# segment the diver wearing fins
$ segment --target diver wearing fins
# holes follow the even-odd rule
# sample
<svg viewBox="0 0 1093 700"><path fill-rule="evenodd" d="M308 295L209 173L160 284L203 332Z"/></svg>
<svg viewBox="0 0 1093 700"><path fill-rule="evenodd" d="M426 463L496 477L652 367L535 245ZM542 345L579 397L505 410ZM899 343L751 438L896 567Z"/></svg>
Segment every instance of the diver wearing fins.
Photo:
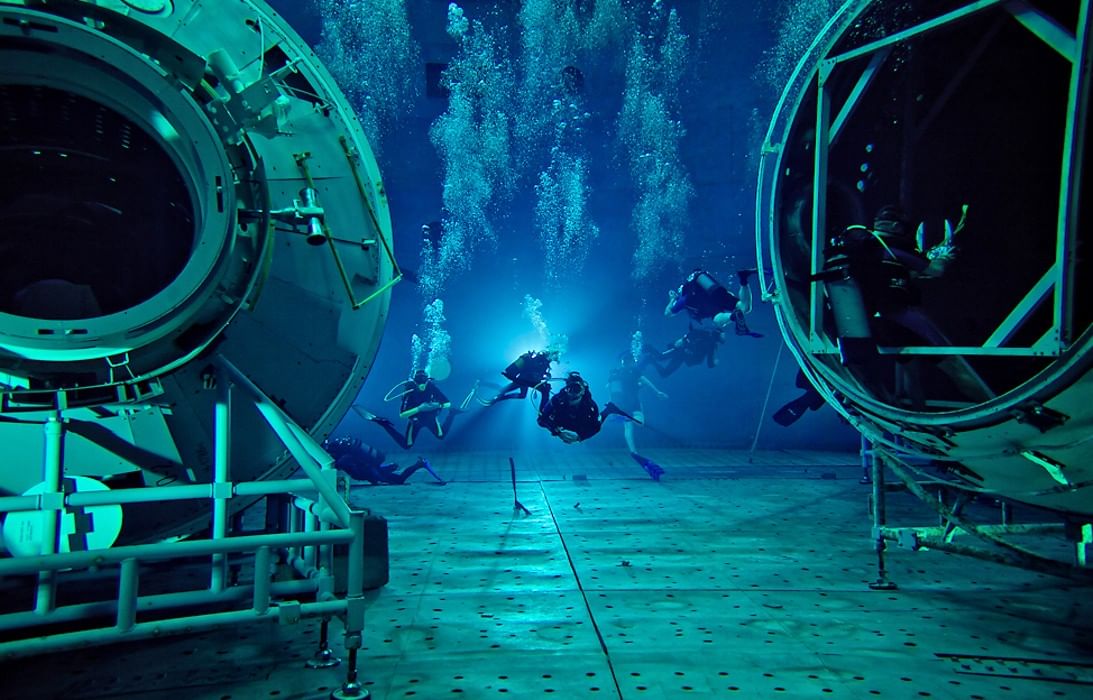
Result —
<svg viewBox="0 0 1093 700"><path fill-rule="evenodd" d="M668 395L655 386L642 372L642 365L635 361L632 352L624 352L620 357L620 365L612 370L609 375L608 387L611 403L628 414L629 420L620 414L619 418L624 421L623 426L624 439L630 455L650 476L654 480L658 482L665 469L637 452L634 440L634 425L645 425L641 388L649 388L661 399L667 399Z"/></svg>
<svg viewBox="0 0 1093 700"><path fill-rule="evenodd" d="M447 435L455 416L462 412L463 408L451 409L451 402L437 386L424 370L418 369L409 382L410 386L402 395L400 417L408 421L404 432L400 432L390 419L376 415L358 406L353 406L354 410L365 419L375 423L385 430L401 448L410 449L422 428L428 430L439 440L443 440ZM439 414L442 409L448 409L448 415L442 424L439 419Z"/></svg>
<svg viewBox="0 0 1093 700"><path fill-rule="evenodd" d="M737 296L731 293L705 270L696 267L676 290L669 290L669 300L664 312L666 316L673 316L685 310L695 321L701 322L709 318L717 329L723 329L733 324L737 335L762 336L749 330L744 316L752 311L753 299L748 279L757 269L739 270L737 276L740 284Z"/></svg>
<svg viewBox="0 0 1093 700"><path fill-rule="evenodd" d="M550 389L549 382L551 375L550 370L551 364L558 361L560 357L560 351L556 349L549 349L545 351L526 351L501 372L503 376L510 381L496 396L482 403L487 407L504 400L525 398L531 388L540 392L539 411L542 412L550 398Z"/></svg>
<svg viewBox="0 0 1093 700"><path fill-rule="evenodd" d="M383 483L400 485L420 469L426 469L442 486L445 482L435 473L426 459L419 457L415 463L400 472L398 463L388 463L384 453L358 439L346 437L340 437L324 441L323 448L335 459L334 468L344 472L354 481L367 481L373 484Z"/></svg>
<svg viewBox="0 0 1093 700"><path fill-rule="evenodd" d="M651 365L661 377L668 377L684 365L695 366L703 362L711 369L717 365L716 350L723 341L722 331L717 328L706 328L689 324L687 333L662 352L646 346L643 359L644 363Z"/></svg>
<svg viewBox="0 0 1093 700"><path fill-rule="evenodd" d="M549 400L539 415L537 423L568 444L583 441L597 434L600 430L603 422L610 415L615 414L634 419L612 403L608 402L601 413L592 397L587 383L578 372L570 372L566 379L565 386Z"/></svg>

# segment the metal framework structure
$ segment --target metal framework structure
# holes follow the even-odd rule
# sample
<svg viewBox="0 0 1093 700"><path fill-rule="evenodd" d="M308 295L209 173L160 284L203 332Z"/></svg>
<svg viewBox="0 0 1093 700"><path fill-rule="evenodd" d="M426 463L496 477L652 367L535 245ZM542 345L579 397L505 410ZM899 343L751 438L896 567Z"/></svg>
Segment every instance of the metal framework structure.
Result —
<svg viewBox="0 0 1093 700"><path fill-rule="evenodd" d="M1050 17L1021 0L981 0L847 52L824 56L819 62L812 217L811 274L822 270L828 175L828 153L896 45L938 30L999 5L1024 27L1070 63L1066 127L1063 140L1058 217L1055 234L1055 262L1048 271L1039 279L981 345L936 347L928 346L881 347L882 354L919 355L1006 356L1058 356L1070 346L1076 334L1072 324L1074 263L1076 240L1077 181L1080 176L1078 138L1073 125L1083 123L1088 105L1088 66L1083 60L1090 31L1089 2L1081 2L1077 34L1071 33ZM761 239L771 240L776 225L772 217L764 218L763 213L770 210L771 181L780 171L784 144L776 140L773 122L762 150L755 222ZM837 346L822 329L823 292L821 282L811 282L807 353L818 354L838 354ZM1050 294L1054 318L1050 329L1029 346L1014 346L1008 342ZM835 70L850 70L846 65L862 57L870 57L845 102L835 106L828 83ZM970 53L968 63L955 71L951 80L919 130L941 110L990 36L985 36L979 47ZM800 102L808 85L802 62L782 97L777 112L790 102ZM820 37L829 37L833 26L847 26L871 3L853 0L847 3ZM759 248L761 276L764 250L762 243ZM775 285L783 285L776 270ZM761 277L764 290L769 282Z"/></svg>
<svg viewBox="0 0 1093 700"><path fill-rule="evenodd" d="M64 412L56 410L44 423L43 481L52 488L41 494L0 498L0 512L37 512L44 524L40 555L0 559L0 576L37 577L32 609L0 615L0 631L6 637L23 636L0 643L0 657L17 657L260 621L297 622L304 616L323 617L322 645L312 666L336 664L326 646L326 624L333 615L344 620L345 646L350 655L347 680L334 697L367 697L357 680L356 655L361 645L364 617L364 511L351 509L338 490L333 460L320 445L228 360L220 356L214 361L216 380L214 478L209 484L66 493L63 482ZM60 546L61 518L73 510L94 506L171 501L186 499L212 500L211 538L65 552ZM229 461L233 388L253 404L308 478L233 483ZM231 536L228 503L231 498L282 495L285 502L293 502L288 532ZM204 589L140 596L140 568L146 562L209 556L209 584ZM117 599L57 606L60 572L85 572L115 570L117 578ZM241 585L230 582L228 554L244 554L253 564L253 583ZM334 548L347 545L348 555L344 596L335 595ZM296 569L303 579L276 583L270 579L277 556ZM36 629L59 622L85 629L29 637ZM242 608L231 612L191 613L193 606L236 603ZM114 626L95 626L105 615L114 618ZM297 602L300 597L315 599L311 602ZM150 612L154 619L139 619Z"/></svg>
<svg viewBox="0 0 1093 700"><path fill-rule="evenodd" d="M862 454L871 457L874 514L873 533L880 566L879 587L888 585L883 559L886 541L917 549L940 549L1066 576L1086 577L1090 563L1093 506L1088 469L1090 361L1093 337L1076 297L1078 265L1079 216L1091 84L1089 0L1073 0L1064 7L1041 9L1023 0L954 1L932 15L912 13L937 3L889 3L882 0L848 0L822 31L798 65L779 101L760 153L756 208L757 255L760 279L791 352L816 390L874 445ZM881 346L879 354L1000 362L1010 358L1006 367L1043 367L983 403L933 402L931 411L915 411L880 397L838 362L825 283L818 280L825 269L825 245L840 202L829 200L834 174L847 172L846 150L833 152L842 140L877 138L870 128L888 88L913 85L900 61L918 47L937 48L958 40L945 66L931 65L929 90L913 86L919 102L901 115L903 158L894 162L902 178L913 171L907 160L952 106L963 119L957 97L982 64L1010 48L997 42L999 34L1036 48L1037 66L1051 65L1052 93L1066 102L1055 106L1039 145L1049 144L1058 189L1042 199L1042 212L1050 207L1055 220L1036 231L1036 242L1045 252L1030 275L1032 283L989 309L991 314L975 331L979 344ZM885 470L937 512L938 526L890 527L885 521ZM1035 533L1063 534L1074 546L1073 563L1043 556L1014 543L1009 536ZM1015 502L1062 510L1056 522L1032 525L1009 522L1007 514ZM979 497L1002 503L1002 523L976 523L962 513L964 506ZM793 191L800 219L790 246L785 218L790 204L788 191ZM922 460L948 466L952 479L937 478L915 467ZM953 539L961 535L975 536L987 546L978 548ZM928 143L945 147L947 134Z"/></svg>
<svg viewBox="0 0 1093 700"><path fill-rule="evenodd" d="M871 481L870 510L873 520L872 533L878 568L878 577L869 587L877 589L892 589L897 585L889 579L884 556L889 543L912 550L937 550L1078 580L1084 583L1093 582L1093 528L1090 524L1074 525L1063 522L1016 523L1012 521L1013 506L1002 494L984 493L957 481L926 476L913 464L913 460L895 450L881 448L869 450L869 477ZM902 487L937 514L938 525L889 525L887 512L888 472L896 476ZM1066 562L1055 555L1037 552L1033 548L1014 542L1012 538L1027 535L1047 536L1072 543L1073 559ZM986 497L997 503L1000 523L978 523L965 512L965 507L978 497ZM955 541L958 536L979 541L967 544Z"/></svg>

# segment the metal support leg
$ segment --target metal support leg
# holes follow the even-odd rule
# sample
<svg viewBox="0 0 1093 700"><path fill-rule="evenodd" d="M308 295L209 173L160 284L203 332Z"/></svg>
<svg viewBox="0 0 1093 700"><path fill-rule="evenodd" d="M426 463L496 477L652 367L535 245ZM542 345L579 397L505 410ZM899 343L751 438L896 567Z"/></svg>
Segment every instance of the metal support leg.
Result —
<svg viewBox="0 0 1093 700"><path fill-rule="evenodd" d="M363 564L364 511L351 511L349 522L355 536L350 545L350 550L348 559L345 625L345 647L348 651L346 682L341 689L331 692L331 699L340 700L348 698L367 699L371 697L370 692L363 688L358 679L357 668L357 654L362 644L365 605L363 595Z"/></svg>
<svg viewBox="0 0 1093 700"><path fill-rule="evenodd" d="M365 700L369 700L371 697L370 691L364 689L358 678L356 666L358 648L350 648L348 653L347 670L347 678L346 682L341 689L333 691L330 697L334 700L346 700L350 699Z"/></svg>
<svg viewBox="0 0 1093 700"><path fill-rule="evenodd" d="M63 498L63 444L65 431L62 417L58 411L55 415L50 415L44 425L43 480L46 485L46 494L57 497L57 502L52 504L51 508L43 508L40 554L45 555L55 554L60 551L59 542L62 515L64 511ZM55 608L56 573L53 569L39 573L35 605L36 612L45 615Z"/></svg>
<svg viewBox="0 0 1093 700"><path fill-rule="evenodd" d="M860 454L863 473L859 483L863 484L867 484L871 483L871 468L873 457L872 445L863 434L861 437L861 445Z"/></svg>
<svg viewBox="0 0 1093 700"><path fill-rule="evenodd" d="M231 390L231 384L224 372L220 372L217 381L217 394L214 410L214 466L211 536L214 540L226 538L228 529L228 500L231 495L230 474ZM226 588L228 580L228 564L227 557L221 553L212 556L210 591L221 591Z"/></svg>
<svg viewBox="0 0 1093 700"><path fill-rule="evenodd" d="M314 657L305 662L306 667L314 669L334 667L340 663L340 659L335 656L328 644L328 630L330 619L328 616L322 618L320 633L319 648Z"/></svg>
<svg viewBox="0 0 1093 700"><path fill-rule="evenodd" d="M874 518L873 529L874 548L877 555L878 569L878 578L868 586L874 590L896 590L898 585L888 580L885 562L886 543L882 531L886 523L886 500L884 473L884 460L878 456L874 454L872 461L872 482L873 514Z"/></svg>
<svg viewBox="0 0 1093 700"><path fill-rule="evenodd" d="M1080 526L1080 534L1078 542L1076 544L1076 562L1079 567L1086 568L1093 565L1093 533L1093 524L1085 523Z"/></svg>

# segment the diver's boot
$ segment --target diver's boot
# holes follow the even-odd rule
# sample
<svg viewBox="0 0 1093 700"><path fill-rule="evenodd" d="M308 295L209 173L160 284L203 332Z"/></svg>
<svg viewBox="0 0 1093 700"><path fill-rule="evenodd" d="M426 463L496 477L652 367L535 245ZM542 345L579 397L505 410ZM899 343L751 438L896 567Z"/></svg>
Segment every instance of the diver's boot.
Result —
<svg viewBox="0 0 1093 700"><path fill-rule="evenodd" d="M758 273L758 268L748 268L739 270L737 272L738 279L741 286L747 286L749 281L750 276Z"/></svg>
<svg viewBox="0 0 1093 700"><path fill-rule="evenodd" d="M404 470L400 476L403 483L413 474L426 466L427 464L423 458L419 457L415 463Z"/></svg>
<svg viewBox="0 0 1093 700"><path fill-rule="evenodd" d="M438 481L441 485L445 485L447 483L432 469L431 465L427 459L420 457L414 466L416 467L423 468Z"/></svg>
<svg viewBox="0 0 1093 700"><path fill-rule="evenodd" d="M665 470L653 461L635 452L631 452L630 455L649 475L655 481L659 481Z"/></svg>
<svg viewBox="0 0 1093 700"><path fill-rule="evenodd" d="M763 334L751 331L747 325L744 313L738 309L734 309L730 315L735 327L735 333L739 336L763 337Z"/></svg>

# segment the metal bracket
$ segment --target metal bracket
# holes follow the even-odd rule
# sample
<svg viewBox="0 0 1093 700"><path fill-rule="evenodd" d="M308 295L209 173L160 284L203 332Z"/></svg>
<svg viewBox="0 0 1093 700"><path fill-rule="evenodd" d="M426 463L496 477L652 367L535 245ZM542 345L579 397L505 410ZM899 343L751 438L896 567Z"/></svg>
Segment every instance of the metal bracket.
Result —
<svg viewBox="0 0 1093 700"><path fill-rule="evenodd" d="M1014 409L1013 414L1018 423L1030 425L1043 433L1051 429L1062 425L1069 420L1070 416L1049 408L1037 402L1032 402Z"/></svg>

